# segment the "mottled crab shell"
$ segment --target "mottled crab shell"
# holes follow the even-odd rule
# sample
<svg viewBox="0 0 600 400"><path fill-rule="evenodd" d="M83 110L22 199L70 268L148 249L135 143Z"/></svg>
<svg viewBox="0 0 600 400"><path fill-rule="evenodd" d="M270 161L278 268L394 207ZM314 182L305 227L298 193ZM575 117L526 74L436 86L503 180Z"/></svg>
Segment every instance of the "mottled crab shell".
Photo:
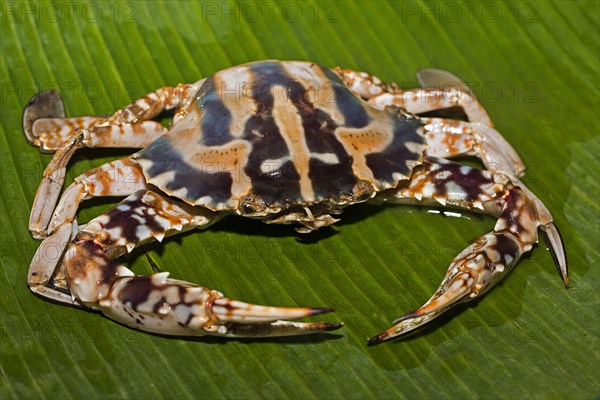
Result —
<svg viewBox="0 0 600 400"><path fill-rule="evenodd" d="M167 133L133 156L141 166L148 182L166 193L193 205L200 205L213 210L239 211L241 200L251 198L274 209L326 202L330 204L348 204L371 197L376 192L393 187L410 175L413 168L421 163L426 146L421 131L423 124L419 119L376 108L355 96L332 70L312 63L264 61L233 67L216 73L205 80L190 106L180 112L180 116Z"/></svg>

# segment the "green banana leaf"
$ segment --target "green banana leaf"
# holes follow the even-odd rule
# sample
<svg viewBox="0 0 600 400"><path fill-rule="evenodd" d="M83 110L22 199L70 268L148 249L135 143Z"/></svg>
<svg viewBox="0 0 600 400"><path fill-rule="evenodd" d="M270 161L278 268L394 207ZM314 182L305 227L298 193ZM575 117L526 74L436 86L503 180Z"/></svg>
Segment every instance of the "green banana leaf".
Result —
<svg viewBox="0 0 600 400"><path fill-rule="evenodd" d="M104 2L81 0L67 3L3 1L1 5L0 119L1 331L0 398L592 398L600 395L599 140L599 3L594 1L477 1L469 2L387 1L167 2ZM231 217L205 231L185 234L140 249L128 262L139 275L153 272L144 253L175 278L193 281L247 302L284 306L327 306L337 311L310 319L346 323L340 331L311 336L263 340L185 339L153 335L126 328L95 313L50 303L31 294L26 285L27 268L39 243L27 230L30 205L50 156L27 144L21 132L21 111L32 95L44 89L58 89L64 97L68 116L108 114L158 87L197 80L223 68L259 59L296 59L366 71L405 87L416 87L415 70L434 66L455 72L472 88L504 136L518 150L528 168L524 180L552 212L564 238L570 266L571 288L564 288L543 238L502 284L481 299L455 309L408 337L369 348L364 339L390 327L392 319L418 307L434 292L453 256L494 225L493 218L468 214L456 218L423 208L358 205L344 211L340 223L304 237L291 228ZM127 155L128 151L103 149L77 152L67 174L67 182L94 166ZM118 198L87 201L78 215L82 223L116 205Z"/></svg>

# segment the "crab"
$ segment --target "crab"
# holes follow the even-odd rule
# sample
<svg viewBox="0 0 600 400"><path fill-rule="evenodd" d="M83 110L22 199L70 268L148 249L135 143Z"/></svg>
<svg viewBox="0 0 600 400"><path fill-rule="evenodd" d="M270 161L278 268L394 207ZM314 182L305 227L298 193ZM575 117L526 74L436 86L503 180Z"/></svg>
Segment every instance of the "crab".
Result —
<svg viewBox="0 0 600 400"><path fill-rule="evenodd" d="M333 311L327 308L274 307L255 305L230 299L219 292L188 282L170 278L168 271L139 276L116 260L144 243L192 229L205 228L232 214L278 224L297 224L297 231L306 233L331 225L346 206L367 202L452 207L496 216L496 225L454 258L438 289L423 306L394 320L392 327L367 340L372 345L403 335L429 322L452 307L479 297L499 283L538 240L538 229L546 232L559 274L568 286L567 262L560 235L546 206L520 181L525 167L513 147L494 129L489 116L461 80L447 71L427 68L416 75L422 87L404 91L367 73L298 61L260 61L225 69L197 82L158 89L107 117L94 116L66 118L61 96L55 91L40 92L31 99L23 112L23 130L28 141L45 152L56 152L44 173L31 210L29 228L33 236L43 240L29 268L27 284L34 293L57 302L101 311L105 316L139 330L168 335L188 336L264 337L307 334L340 329L341 323L298 322L294 319ZM131 156L101 165L77 177L61 196L68 161L77 149L84 148L121 147L142 149ZM81 201L100 196L125 196L115 208L79 226L75 216ZM485 168L476 168L448 160L458 156L477 156ZM168 129L153 119L165 110L176 110ZM441 118L449 110L462 110L463 118Z"/></svg>

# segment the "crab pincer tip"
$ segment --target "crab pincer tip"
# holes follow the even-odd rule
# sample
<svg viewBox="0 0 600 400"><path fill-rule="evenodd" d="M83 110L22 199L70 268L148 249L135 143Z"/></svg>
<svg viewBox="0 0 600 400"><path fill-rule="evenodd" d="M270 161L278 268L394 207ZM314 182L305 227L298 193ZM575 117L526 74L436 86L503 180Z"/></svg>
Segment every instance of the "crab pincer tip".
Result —
<svg viewBox="0 0 600 400"><path fill-rule="evenodd" d="M373 346L381 343L389 339L389 335L388 331L385 331L378 334L377 335L367 339L367 343L369 346Z"/></svg>
<svg viewBox="0 0 600 400"><path fill-rule="evenodd" d="M332 312L336 311L335 310L331 308L312 308L310 312L309 316L317 315Z"/></svg>
<svg viewBox="0 0 600 400"><path fill-rule="evenodd" d="M326 331L331 331L339 329L343 327L345 325L342 323L320 323L319 326L319 330Z"/></svg>

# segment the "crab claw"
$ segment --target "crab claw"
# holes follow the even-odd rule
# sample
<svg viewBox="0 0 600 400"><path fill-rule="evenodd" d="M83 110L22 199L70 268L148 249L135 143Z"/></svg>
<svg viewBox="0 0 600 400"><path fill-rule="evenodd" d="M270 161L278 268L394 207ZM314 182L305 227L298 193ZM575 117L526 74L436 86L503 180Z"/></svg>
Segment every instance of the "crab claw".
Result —
<svg viewBox="0 0 600 400"><path fill-rule="evenodd" d="M211 325L205 326L204 330L211 335L235 337L265 337L292 336L336 330L342 327L343 323L307 323L287 321L282 319L294 319L331 312L335 310L326 308L284 308L256 305L246 303L226 298L218 298L212 304L212 318L220 322Z"/></svg>
<svg viewBox="0 0 600 400"><path fill-rule="evenodd" d="M471 274L467 272L460 272L455 275L446 278L440 287L432 297L420 308L410 313L404 315L394 320L395 326L367 340L369 345L374 345L409 332L426 324L453 306L462 302L468 296L473 294L476 285L475 280Z"/></svg>
<svg viewBox="0 0 600 400"><path fill-rule="evenodd" d="M106 253L107 249L87 233L80 232L63 257L62 266L67 273L70 293L84 306L98 310L108 317L136 329L167 335L190 336L201 336L205 335L267 337L305 334L338 329L342 324L312 323L297 323L278 320L287 318L295 319L334 311L326 308L284 308L255 305L226 298L219 292L188 282L169 278L169 272L164 272L143 276L136 275L131 270L109 258Z"/></svg>
<svg viewBox="0 0 600 400"><path fill-rule="evenodd" d="M34 95L30 100L23 112L22 125L24 135L29 143L36 146L40 146L39 138L34 134L33 129L34 122L39 119L46 118L65 118L65 110L63 101L59 93L53 90L45 90Z"/></svg>
<svg viewBox="0 0 600 400"><path fill-rule="evenodd" d="M456 256L449 268L442 282L433 296L420 308L395 320L395 326L369 339L368 344L374 345L409 332L426 324L455 305L472 300L493 288L510 273L523 254L531 250L538 241L538 229L546 231L558 270L566 287L568 283L568 268L562 240L550 213L544 205L529 189L520 183L508 183L501 191L492 205L499 207L499 216L493 231L482 236Z"/></svg>
<svg viewBox="0 0 600 400"><path fill-rule="evenodd" d="M214 300L212 303L212 316L219 321L242 323L251 324L251 323L270 322L284 318L288 318L295 319L334 311L333 309L323 308L285 308L257 305L250 304L222 297Z"/></svg>
<svg viewBox="0 0 600 400"><path fill-rule="evenodd" d="M267 337L297 335L340 329L341 324L315 323L299 323L279 320L300 318L334 311L326 308L283 308L249 304L223 297L222 293L185 282L168 278L168 272L145 276L126 276L130 273L119 265L117 274L122 277L115 280L107 294L98 296L95 292L91 298L105 296L92 308L98 308L109 317L132 327L151 332L170 335L195 336L210 335L236 337ZM87 300L82 293L77 293L78 299Z"/></svg>
<svg viewBox="0 0 600 400"><path fill-rule="evenodd" d="M521 241L526 236L523 234L519 236L512 232L503 230L498 232L494 231L484 235L460 253L452 262L442 282L432 297L420 308L393 321L397 325L369 339L368 344L374 345L409 332L424 325L454 306L471 300L490 290L506 277L517 263L523 253L531 249L531 244L537 240L537 235L530 238L528 242ZM520 192L514 195L519 196Z"/></svg>
<svg viewBox="0 0 600 400"><path fill-rule="evenodd" d="M552 222L542 225L541 229L545 232L550 244L550 248L557 270L563 281L565 287L568 288L569 284L568 269L566 255L561 236L556 225Z"/></svg>

